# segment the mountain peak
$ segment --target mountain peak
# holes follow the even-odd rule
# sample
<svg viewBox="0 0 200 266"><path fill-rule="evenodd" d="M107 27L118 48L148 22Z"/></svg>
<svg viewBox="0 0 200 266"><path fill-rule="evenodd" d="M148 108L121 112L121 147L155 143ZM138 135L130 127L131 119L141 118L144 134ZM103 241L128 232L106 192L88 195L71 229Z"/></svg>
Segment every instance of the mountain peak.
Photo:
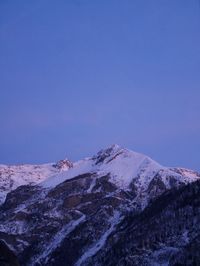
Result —
<svg viewBox="0 0 200 266"><path fill-rule="evenodd" d="M127 160L128 157L129 159L130 157L132 166L140 164L143 162L146 164L150 163L154 163L154 165L156 165L160 167L163 167L155 161L153 160L149 157L141 153L136 152L122 147L116 144L114 144L106 148L101 150L94 156L92 158L95 162L96 165L103 164L101 163L107 164L113 161L113 160L121 158L121 161ZM119 159L118 162L119 163L120 163Z"/></svg>
<svg viewBox="0 0 200 266"><path fill-rule="evenodd" d="M51 164L13 167L0 166L0 196L18 187L17 189L8 194L4 203L0 209L0 227L1 237L6 243L8 248L11 247L19 257L23 265L67 265L85 265L131 265L137 261L136 265L168 265L169 259L172 253L177 254L178 248L182 248L184 252L189 240L199 236L198 205L200 187L199 182L189 187L184 185L200 179L199 174L187 169L164 167L145 155L122 148L116 144L101 150L93 157L81 160L72 164L69 160L61 160L54 165ZM128 253L126 261L120 260L125 257L123 251ZM16 184L10 190L11 183ZM199 251L199 245L193 249ZM144 254L143 264L140 262ZM2 246L0 242L0 254ZM35 180L34 184L29 182ZM29 186L19 186L25 184Z"/></svg>
<svg viewBox="0 0 200 266"><path fill-rule="evenodd" d="M73 164L70 160L66 159L62 159L64 160L60 160L55 164L52 166L60 170L68 170L68 169L73 167Z"/></svg>
<svg viewBox="0 0 200 266"><path fill-rule="evenodd" d="M100 150L96 155L91 158L97 162L94 163L98 164L102 163L106 161L110 158L112 157L110 156L114 156L119 153L123 150L119 145L115 144L112 145L107 148Z"/></svg>

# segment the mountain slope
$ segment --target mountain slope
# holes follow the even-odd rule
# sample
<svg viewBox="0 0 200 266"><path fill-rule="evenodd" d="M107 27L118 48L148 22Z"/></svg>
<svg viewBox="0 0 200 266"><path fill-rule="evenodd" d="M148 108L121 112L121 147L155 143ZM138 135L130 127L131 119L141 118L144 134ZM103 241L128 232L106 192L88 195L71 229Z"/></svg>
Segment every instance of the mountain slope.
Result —
<svg viewBox="0 0 200 266"><path fill-rule="evenodd" d="M87 263L82 265L200 265L200 254L199 250L200 238L200 180L178 189L175 188L164 193L155 200L139 214L136 215L131 212L119 223L115 230L110 236L106 244L101 250L92 257L88 258Z"/></svg>
<svg viewBox="0 0 200 266"><path fill-rule="evenodd" d="M13 190L22 185L33 185L41 182L48 178L61 172L61 171L65 171L69 169L73 165L67 160L62 160L55 164L49 163L50 164L34 165L9 165L11 166L4 165L0 165L0 205L5 200L7 193L8 193Z"/></svg>
<svg viewBox="0 0 200 266"><path fill-rule="evenodd" d="M181 231L185 240L177 251L181 259L183 248L189 250L186 245L197 245L194 239L198 237L192 225L199 221L199 211L198 207L199 193L199 183L200 175L190 170L178 168L165 168L148 157L114 145L101 151L94 156L69 165L62 171L56 167L57 172L45 177L36 185L30 185L20 186L8 194L4 203L0 208L0 238L4 240L8 246L14 250L20 261L21 265L96 265L155 265L161 263L160 257L164 257L163 263L173 259L177 245L180 241L177 230L170 229L173 225L178 228L176 217L182 216L182 228L187 225L184 216L188 214L188 225L191 232ZM187 200L189 207L186 206L183 217L181 199L190 194L191 201ZM189 209L195 208L196 218L192 218ZM159 236L165 229L168 231L167 236ZM159 245L155 243L158 237ZM173 210L178 209L178 214ZM114 258L108 255L113 254Z"/></svg>
<svg viewBox="0 0 200 266"><path fill-rule="evenodd" d="M126 191L131 191L135 190L139 203L145 205L151 197L157 196L164 191L178 185L185 184L196 181L200 178L199 174L191 170L179 168L168 168L162 166L147 156L122 148L117 145L112 145L112 146L99 152L95 156L74 163L72 168L67 171L49 178L40 184L46 188L52 188L66 180L68 180L76 176L94 172L96 176L92 185L94 186L96 181L95 180L104 175L109 175L109 182Z"/></svg>

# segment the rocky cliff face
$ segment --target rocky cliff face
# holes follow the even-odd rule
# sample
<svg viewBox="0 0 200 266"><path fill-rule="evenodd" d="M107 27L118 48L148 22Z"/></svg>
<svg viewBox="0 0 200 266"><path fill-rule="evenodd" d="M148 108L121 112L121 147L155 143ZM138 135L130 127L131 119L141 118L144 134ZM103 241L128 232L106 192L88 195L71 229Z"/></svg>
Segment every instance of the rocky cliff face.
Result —
<svg viewBox="0 0 200 266"><path fill-rule="evenodd" d="M186 169L174 169L163 167L148 157L119 147L114 145L92 157L72 164L64 161L65 171L60 171L64 163L52 166L57 172L43 179L35 185L28 183L15 189L8 194L5 201L0 208L0 238L14 251L21 265L103 265L175 265L184 261L185 265L194 265L189 263L199 263L200 256L196 250L199 246L200 192L199 174Z"/></svg>

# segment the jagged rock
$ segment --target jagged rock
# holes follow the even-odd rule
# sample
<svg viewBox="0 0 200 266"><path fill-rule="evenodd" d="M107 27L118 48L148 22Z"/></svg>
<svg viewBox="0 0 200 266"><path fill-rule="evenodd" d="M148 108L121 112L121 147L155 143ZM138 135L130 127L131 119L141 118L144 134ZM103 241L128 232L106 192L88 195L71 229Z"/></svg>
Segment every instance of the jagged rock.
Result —
<svg viewBox="0 0 200 266"><path fill-rule="evenodd" d="M73 167L73 163L67 159L63 159L65 160L61 160L57 162L57 163L53 165L54 167L60 170L68 170L68 169Z"/></svg>

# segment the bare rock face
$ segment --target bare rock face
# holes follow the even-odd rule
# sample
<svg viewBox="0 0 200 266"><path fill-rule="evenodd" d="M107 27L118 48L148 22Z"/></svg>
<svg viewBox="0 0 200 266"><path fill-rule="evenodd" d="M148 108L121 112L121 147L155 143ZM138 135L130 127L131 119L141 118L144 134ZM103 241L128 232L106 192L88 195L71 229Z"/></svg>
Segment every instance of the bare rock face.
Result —
<svg viewBox="0 0 200 266"><path fill-rule="evenodd" d="M53 165L54 167L60 170L68 170L68 169L73 167L73 163L67 159L63 159L65 160L61 160L57 162L57 163Z"/></svg>
<svg viewBox="0 0 200 266"><path fill-rule="evenodd" d="M200 187L199 174L185 169L169 169L161 166L147 157L121 148L115 145L101 151L91 158L80 161L73 164L67 160L63 160L54 165L52 171L56 171L57 175L53 175L43 182L36 184L25 184L8 193L5 201L0 207L0 240L0 265L18 265L18 260L21 266L75 266L83 265L98 266L153 265L181 265L200 265L199 245L200 241Z"/></svg>

